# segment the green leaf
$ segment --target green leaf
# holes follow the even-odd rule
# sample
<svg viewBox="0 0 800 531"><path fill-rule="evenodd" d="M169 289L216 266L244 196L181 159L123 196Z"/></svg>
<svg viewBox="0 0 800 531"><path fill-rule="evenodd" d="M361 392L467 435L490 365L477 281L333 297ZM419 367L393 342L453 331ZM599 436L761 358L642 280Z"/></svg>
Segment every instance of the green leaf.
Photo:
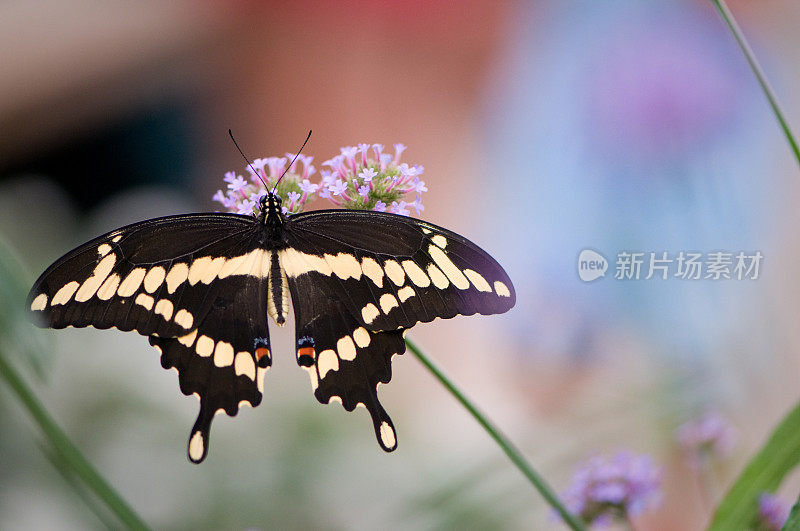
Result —
<svg viewBox="0 0 800 531"><path fill-rule="evenodd" d="M738 24L726 4L725 0L711 0L715 6L735 39L767 99L796 159L800 165L800 147L790 127L776 96L752 50L744 36Z"/></svg>
<svg viewBox="0 0 800 531"><path fill-rule="evenodd" d="M45 372L44 367L49 365L49 354L53 349L49 334L46 334L32 326L29 321L25 302L29 288L33 282L22 262L0 234L0 344L4 345L4 350L17 356L41 378Z"/></svg>
<svg viewBox="0 0 800 531"><path fill-rule="evenodd" d="M787 520L782 528L782 531L791 531L795 530L800 529L800 500L799 498L793 507Z"/></svg>
<svg viewBox="0 0 800 531"><path fill-rule="evenodd" d="M413 354L465 408L499 446L511 461L525 476L532 485L558 514L566 525L575 531L582 531L586 529L586 525L578 515L572 515L541 475L537 472L520 451L494 424L491 420L478 409L473 403L437 365L410 339L406 338L405 342L408 348Z"/></svg>
<svg viewBox="0 0 800 531"><path fill-rule="evenodd" d="M93 493L118 517L121 524L127 529L148 529L143 521L111 485L81 453L51 416L11 360L15 357L23 360L41 374L37 357L43 351L41 337L27 320L25 308L25 297L30 283L20 262L0 238L0 317L0 381L5 381L38 426L49 445L49 455L59 460L52 462L82 481L86 488Z"/></svg>
<svg viewBox="0 0 800 531"><path fill-rule="evenodd" d="M780 423L761 450L752 458L716 510L709 530L748 529L752 524L758 512L758 497L763 491L774 492L785 476L800 462L800 402L795 407ZM792 511L795 521L799 521L797 506ZM792 527L784 527L784 529L795 529Z"/></svg>

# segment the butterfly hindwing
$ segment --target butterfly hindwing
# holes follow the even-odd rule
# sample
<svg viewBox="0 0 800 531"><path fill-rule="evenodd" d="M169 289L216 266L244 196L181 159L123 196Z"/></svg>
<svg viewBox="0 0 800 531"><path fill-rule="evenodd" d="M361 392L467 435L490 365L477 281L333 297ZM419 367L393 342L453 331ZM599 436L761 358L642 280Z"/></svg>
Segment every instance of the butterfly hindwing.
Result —
<svg viewBox="0 0 800 531"><path fill-rule="evenodd" d="M378 399L377 392L378 385L388 383L391 378L391 358L396 354L403 354L405 347L401 330L378 332L366 329L347 309L336 294L325 284L316 282L307 276L289 280L289 285L294 303L296 327L297 363L309 372L314 395L323 405L338 400L347 411L352 411L360 404L370 413L378 442L385 451L393 451L397 446L394 425Z"/></svg>
<svg viewBox="0 0 800 531"><path fill-rule="evenodd" d="M189 459L197 463L204 459L208 451L210 426L214 416L221 411L235 417L241 405L258 406L262 400L263 376L272 363L266 311L266 292L261 283L255 276L234 276L214 284L206 296L213 301L211 309L190 333L178 338L150 337L150 341L161 353L161 363L164 368L177 370L181 391L186 395L195 395L199 398L200 410L190 434L188 452Z"/></svg>

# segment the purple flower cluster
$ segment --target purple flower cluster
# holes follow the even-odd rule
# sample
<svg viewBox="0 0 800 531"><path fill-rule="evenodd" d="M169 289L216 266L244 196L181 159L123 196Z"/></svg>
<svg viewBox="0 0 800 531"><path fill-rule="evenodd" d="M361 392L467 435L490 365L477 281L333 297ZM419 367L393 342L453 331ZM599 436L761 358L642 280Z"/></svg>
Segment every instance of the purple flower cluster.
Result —
<svg viewBox="0 0 800 531"><path fill-rule="evenodd" d="M277 187L276 192L283 198L283 213L299 213L320 186L310 183L308 178L316 173L316 168L312 165L313 157L300 154L288 169L287 164L295 158L294 154L286 153L284 157L255 158L251 166L247 166L248 180L232 171L226 172L223 179L227 184L227 191L218 190L212 199L221 203L227 210L241 214L253 214L257 212L260 200L267 193L262 180L271 189L286 170L286 174Z"/></svg>
<svg viewBox="0 0 800 531"><path fill-rule="evenodd" d="M708 466L712 461L729 457L737 443L737 430L727 419L718 413L712 411L698 418L688 421L679 427L676 435L679 443L687 455L691 466L697 468Z"/></svg>
<svg viewBox="0 0 800 531"><path fill-rule="evenodd" d="M415 209L418 215L424 209L420 195L427 190L425 182L420 179L424 169L421 165L410 166L400 162L401 155L406 148L403 144L394 144L395 154L384 153L385 146L378 144L359 144L340 148L340 154L322 163L327 169L321 171L322 177L320 196L328 199L337 206L352 209L386 211L404 215L410 215L410 207ZM402 199L408 194L415 194L414 203L408 203Z"/></svg>
<svg viewBox="0 0 800 531"><path fill-rule="evenodd" d="M378 144L360 144L340 148L340 154L322 163L321 183L313 183L308 179L317 171L311 164L313 158L300 155L279 184L276 191L283 198L284 213L298 213L315 195L328 200L338 207L350 209L384 211L410 216L412 207L418 214L424 210L420 195L428 189L420 177L425 169L420 165L410 165L399 161L406 146L395 143L394 154L384 153L385 146ZM230 211L242 214L255 214L261 198L267 193L259 177L271 188L286 168L287 162L292 160L293 155L287 153L285 158L273 157L255 160L253 164L255 172L248 167L249 181L233 172L227 172L223 180L228 183L226 193L219 189L213 198ZM409 194L413 194L415 198L410 204L403 199Z"/></svg>
<svg viewBox="0 0 800 531"><path fill-rule="evenodd" d="M784 500L773 494L763 492L759 498L759 507L756 524L753 528L758 531L778 531L782 528L789 516L791 509L791 505Z"/></svg>
<svg viewBox="0 0 800 531"><path fill-rule="evenodd" d="M566 506L573 514L577 514L588 524L602 527L609 525L616 520L621 520L636 516L660 503L661 469L656 466L648 455L636 455L623 450L612 457L595 456L580 465L574 474L572 483L562 496Z"/></svg>

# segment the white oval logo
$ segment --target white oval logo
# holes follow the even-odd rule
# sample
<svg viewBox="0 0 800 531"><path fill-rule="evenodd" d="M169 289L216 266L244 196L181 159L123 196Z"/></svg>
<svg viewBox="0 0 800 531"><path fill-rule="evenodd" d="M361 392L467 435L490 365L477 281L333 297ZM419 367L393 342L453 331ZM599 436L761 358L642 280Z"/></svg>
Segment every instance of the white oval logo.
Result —
<svg viewBox="0 0 800 531"><path fill-rule="evenodd" d="M581 280L585 282L590 282L605 276L608 267L608 263L606 259L602 254L590 249L585 249L580 252L578 259L578 274Z"/></svg>

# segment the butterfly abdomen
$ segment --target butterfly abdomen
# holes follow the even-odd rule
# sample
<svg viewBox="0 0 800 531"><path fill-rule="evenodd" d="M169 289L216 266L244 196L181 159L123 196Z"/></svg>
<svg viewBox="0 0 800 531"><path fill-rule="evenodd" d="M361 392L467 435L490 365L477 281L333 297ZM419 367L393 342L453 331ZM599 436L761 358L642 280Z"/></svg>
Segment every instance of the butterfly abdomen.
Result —
<svg viewBox="0 0 800 531"><path fill-rule="evenodd" d="M289 304L289 292L285 273L281 267L278 252L270 252L270 272L268 282L268 290L267 313L279 326L284 326L288 312Z"/></svg>

